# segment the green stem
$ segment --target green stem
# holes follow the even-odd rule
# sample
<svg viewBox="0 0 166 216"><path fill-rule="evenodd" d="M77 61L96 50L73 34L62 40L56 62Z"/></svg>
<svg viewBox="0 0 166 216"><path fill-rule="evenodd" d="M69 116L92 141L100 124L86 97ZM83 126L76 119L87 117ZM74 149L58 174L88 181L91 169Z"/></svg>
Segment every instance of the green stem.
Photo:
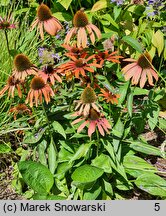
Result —
<svg viewBox="0 0 166 216"><path fill-rule="evenodd" d="M99 133L96 127L96 130L97 142L96 141L97 145L96 155L98 156L99 150L99 145L100 141L99 137Z"/></svg>
<svg viewBox="0 0 166 216"><path fill-rule="evenodd" d="M74 17L74 13L71 5L69 7L71 11L73 17Z"/></svg>
<svg viewBox="0 0 166 216"><path fill-rule="evenodd" d="M12 68L11 59L9 46L9 42L7 32L8 31L4 30L5 36L7 47L8 52L9 56L10 67Z"/></svg>
<svg viewBox="0 0 166 216"><path fill-rule="evenodd" d="M52 132L51 127L47 114L43 103L42 102L42 107L45 115L47 124L49 128L50 134L52 137Z"/></svg>
<svg viewBox="0 0 166 216"><path fill-rule="evenodd" d="M82 6L80 0L78 0L78 3L81 10Z"/></svg>

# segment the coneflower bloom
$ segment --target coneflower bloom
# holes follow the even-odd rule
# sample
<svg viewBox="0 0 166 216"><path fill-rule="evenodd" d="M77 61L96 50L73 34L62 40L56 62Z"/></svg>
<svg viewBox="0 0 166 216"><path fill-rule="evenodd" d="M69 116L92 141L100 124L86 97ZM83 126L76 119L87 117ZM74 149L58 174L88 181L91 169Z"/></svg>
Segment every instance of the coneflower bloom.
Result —
<svg viewBox="0 0 166 216"><path fill-rule="evenodd" d="M115 93L108 91L110 90L105 89L105 90L101 88L100 91L103 93L98 95L98 96L102 96L103 97L103 101L104 99L107 103L118 104L118 98L121 96L118 94L113 94Z"/></svg>
<svg viewBox="0 0 166 216"><path fill-rule="evenodd" d="M117 59L122 58L124 57L117 55L116 56L117 52L117 51L110 53L109 52L107 49L106 51L102 52L99 51L95 56L96 59L99 64L102 65L104 64L104 61L110 61L114 63L119 63L121 62Z"/></svg>
<svg viewBox="0 0 166 216"><path fill-rule="evenodd" d="M97 101L97 97L92 87L91 88L89 83L88 85L84 90L81 95L81 99L78 101L74 101L77 103L77 107L76 105L75 110L78 110L78 114L81 115L83 113L84 116L88 116L91 108L92 108L98 112L100 112L99 108L101 108L98 104L98 107L96 101Z"/></svg>
<svg viewBox="0 0 166 216"><path fill-rule="evenodd" d="M37 108L38 104L41 104L42 102L42 96L44 96L44 98L47 104L50 102L50 96L53 97L54 95L54 93L50 86L44 82L44 80L40 77L34 77L31 82L30 88L30 92L29 90L28 95L25 102L27 103L30 102L30 107L34 107L33 106L34 101Z"/></svg>
<svg viewBox="0 0 166 216"><path fill-rule="evenodd" d="M29 75L37 75L38 69L32 64L27 56L23 54L19 54L15 56L14 61L14 69L12 73L13 76L17 79L21 80L25 80L25 78Z"/></svg>
<svg viewBox="0 0 166 216"><path fill-rule="evenodd" d="M69 52L65 53L66 56L70 55L68 56L72 55L76 56L76 57L81 55L83 52L84 51L85 52L83 48L82 47L78 48L76 44L72 45L64 44L62 44L62 48L63 47Z"/></svg>
<svg viewBox="0 0 166 216"><path fill-rule="evenodd" d="M52 15L51 11L48 7L48 6L42 3L38 8L37 11L37 17L33 23L32 24L32 31L38 24L38 27L42 40L44 40L44 35L43 28L49 34L53 36L61 29L62 29L62 26L60 22L53 16Z"/></svg>
<svg viewBox="0 0 166 216"><path fill-rule="evenodd" d="M91 62L92 59L94 59L95 55L94 55L87 57L87 54L83 55L80 57L78 57L71 55L68 54L68 57L72 60L63 64L58 67L60 72L65 72L71 71L76 78L79 78L79 75L86 76L85 70L86 71L93 73L94 72L94 68L92 68L92 66L94 67L101 68L101 65L97 64L95 61Z"/></svg>
<svg viewBox="0 0 166 216"><path fill-rule="evenodd" d="M24 104L18 104L17 106L13 107L8 111L12 113L13 113L14 117L14 121L15 120L17 119L17 115L20 115L18 114L22 115L26 114L31 115L32 113L32 111Z"/></svg>
<svg viewBox="0 0 166 216"><path fill-rule="evenodd" d="M131 59L131 58L123 60L125 61L134 62L130 64L129 64L122 69L122 71L124 75L126 81L131 79L132 77L131 83L132 81L132 85L136 85L139 83L140 83L140 87L143 88L147 80L148 80L149 85L153 86L153 76L156 81L158 80L158 76L154 69L153 68L151 64L152 61L150 56L149 53L146 52L145 54L141 54L138 59L139 60Z"/></svg>
<svg viewBox="0 0 166 216"><path fill-rule="evenodd" d="M12 29L16 28L15 24L11 24L11 18L6 18L8 19L0 17L0 29L6 30L7 29Z"/></svg>
<svg viewBox="0 0 166 216"><path fill-rule="evenodd" d="M17 79L16 79L12 76L10 76L7 81L7 83L4 87L0 92L0 97L3 96L6 91L8 91L8 97L12 96L10 97L14 98L14 92L16 88L18 92L18 95L21 99L22 95L21 88L20 84L21 86L21 81Z"/></svg>
<svg viewBox="0 0 166 216"><path fill-rule="evenodd" d="M62 79L60 77L57 73L58 73L57 70L57 68L55 68L51 65L47 65L47 67L46 65L42 71L39 71L38 75L43 79L46 84L48 80L49 81L51 81L49 82L53 85L55 84L55 80L56 80L61 83L62 83Z"/></svg>
<svg viewBox="0 0 166 216"><path fill-rule="evenodd" d="M97 127L99 131L102 136L106 135L104 134L106 133L104 132L109 133L109 129L111 129L111 126L107 119L106 119L102 113L96 111L95 109L91 108L90 111L89 116L87 118L83 117L81 117L77 119L72 122L72 125L76 124L82 121L84 122L78 127L77 132L80 133L88 124L88 136L91 137L94 132L96 132L95 131ZM79 116L76 112L73 116Z"/></svg>
<svg viewBox="0 0 166 216"><path fill-rule="evenodd" d="M87 36L87 32L89 36L92 43L93 45L95 42L95 34L99 40L101 38L101 34L100 30L96 26L91 23L90 24L86 15L83 10L79 10L79 12L78 10L74 16L73 20L73 24L75 26L68 32L66 37L64 41L65 44L69 44L72 37L73 38L76 34L77 38L77 46L85 48L87 45L88 41Z"/></svg>

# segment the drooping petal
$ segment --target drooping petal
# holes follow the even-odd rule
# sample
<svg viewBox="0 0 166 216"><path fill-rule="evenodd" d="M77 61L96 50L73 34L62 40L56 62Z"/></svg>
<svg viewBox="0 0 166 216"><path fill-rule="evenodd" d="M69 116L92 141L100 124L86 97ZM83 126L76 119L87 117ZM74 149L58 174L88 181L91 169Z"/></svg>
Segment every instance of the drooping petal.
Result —
<svg viewBox="0 0 166 216"><path fill-rule="evenodd" d="M143 88L146 82L146 71L144 70L143 69L140 81L140 87Z"/></svg>
<svg viewBox="0 0 166 216"><path fill-rule="evenodd" d="M97 26L93 25L94 24L89 24L90 28L94 31L98 39L101 39L101 33Z"/></svg>
<svg viewBox="0 0 166 216"><path fill-rule="evenodd" d="M100 123L101 122L97 122L97 126L101 135L104 136L105 134L103 129Z"/></svg>
<svg viewBox="0 0 166 216"><path fill-rule="evenodd" d="M94 120L91 120L89 125L88 132L88 136L91 137L91 135L95 132L96 124Z"/></svg>
<svg viewBox="0 0 166 216"><path fill-rule="evenodd" d="M86 121L82 123L77 130L78 133L80 133L84 128L87 124L89 122Z"/></svg>
<svg viewBox="0 0 166 216"><path fill-rule="evenodd" d="M95 42L95 36L92 30L89 26L88 24L86 27L86 28L90 37L90 39L93 45Z"/></svg>

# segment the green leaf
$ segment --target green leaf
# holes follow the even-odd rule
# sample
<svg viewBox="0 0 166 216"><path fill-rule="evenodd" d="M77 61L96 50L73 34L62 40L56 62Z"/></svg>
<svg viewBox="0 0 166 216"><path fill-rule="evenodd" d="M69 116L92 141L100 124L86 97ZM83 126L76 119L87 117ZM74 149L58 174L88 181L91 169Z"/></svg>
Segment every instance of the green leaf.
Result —
<svg viewBox="0 0 166 216"><path fill-rule="evenodd" d="M154 174L146 173L148 174L144 174L138 177L135 181L136 186L142 190L146 191L147 192L152 195L156 196L165 197L166 199L166 181L162 178Z"/></svg>
<svg viewBox="0 0 166 216"><path fill-rule="evenodd" d="M131 87L131 90L134 90L133 95L133 96L138 95L148 95L149 91L150 90L140 88L138 87Z"/></svg>
<svg viewBox="0 0 166 216"><path fill-rule="evenodd" d="M99 10L103 9L107 7L107 0L100 0L96 2L93 6L91 10L91 12L95 12Z"/></svg>
<svg viewBox="0 0 166 216"><path fill-rule="evenodd" d="M84 193L83 200L96 200L99 195L101 192L101 186L97 185L95 185L92 187L93 188Z"/></svg>
<svg viewBox="0 0 166 216"><path fill-rule="evenodd" d="M127 106L128 112L130 117L132 117L133 101L133 93L130 93L127 98Z"/></svg>
<svg viewBox="0 0 166 216"><path fill-rule="evenodd" d="M53 17L54 15L58 20L63 21L71 21L72 20L72 16L68 13L64 12L55 12L57 13L53 13Z"/></svg>
<svg viewBox="0 0 166 216"><path fill-rule="evenodd" d="M55 144L53 139L51 136L51 141L48 148L47 153L48 151L48 160L49 168L52 174L54 174L55 171L57 166L57 152Z"/></svg>
<svg viewBox="0 0 166 216"><path fill-rule="evenodd" d="M0 146L0 153L7 153L12 151L11 147L8 145L4 143L1 143Z"/></svg>
<svg viewBox="0 0 166 216"><path fill-rule="evenodd" d="M121 138L123 135L124 130L124 126L120 118L119 118L112 130L112 134L119 138Z"/></svg>
<svg viewBox="0 0 166 216"><path fill-rule="evenodd" d="M76 170L72 173L71 177L74 182L81 183L90 183L95 181L100 177L103 175L104 171L102 169L86 164L84 165L79 167L75 169Z"/></svg>
<svg viewBox="0 0 166 216"><path fill-rule="evenodd" d="M109 156L104 154L102 154L96 157L96 158L92 160L92 164L90 164L96 167L100 168L104 170L104 172L109 173L113 172L112 171L111 164L111 160Z"/></svg>
<svg viewBox="0 0 166 216"><path fill-rule="evenodd" d="M36 193L38 194L33 195L33 200L66 200L67 198L68 197L64 197L56 195L43 195Z"/></svg>
<svg viewBox="0 0 166 216"><path fill-rule="evenodd" d="M47 143L46 140L42 140L42 142L38 144L37 149L38 147L38 151L39 159L40 163L46 166L47 166L46 152L45 152L47 147Z"/></svg>
<svg viewBox="0 0 166 216"><path fill-rule="evenodd" d="M143 142L137 141L129 141L131 142L130 147L131 148L139 152L141 152L145 154L152 155L161 156L162 154L160 150L161 149L159 149L155 147L150 145Z"/></svg>
<svg viewBox="0 0 166 216"><path fill-rule="evenodd" d="M153 46L154 45L157 49L159 57L160 56L164 48L164 35L159 29L157 32L153 34L152 39Z"/></svg>
<svg viewBox="0 0 166 216"><path fill-rule="evenodd" d="M137 177L141 175L142 174L150 173L151 172L155 172L158 170L150 164L146 162L146 161L139 157L132 155L126 155L123 160L123 164L125 168L126 172L132 176Z"/></svg>
<svg viewBox="0 0 166 216"><path fill-rule="evenodd" d="M10 0L1 0L0 3L1 6L7 6L10 2Z"/></svg>
<svg viewBox="0 0 166 216"><path fill-rule="evenodd" d="M66 136L65 131L61 124L59 122L55 121L52 123L52 125L55 131L56 132L60 134L66 139Z"/></svg>
<svg viewBox="0 0 166 216"><path fill-rule="evenodd" d="M133 186L131 182L130 181L126 181L126 179L125 179L121 176L116 176L116 181L115 179L116 183L115 183L117 188L120 190L126 191L129 190L133 189Z"/></svg>
<svg viewBox="0 0 166 216"><path fill-rule="evenodd" d="M59 2L67 11L69 7L72 1L73 0L59 0L56 2Z"/></svg>
<svg viewBox="0 0 166 216"><path fill-rule="evenodd" d="M134 49L140 53L144 52L143 51L141 44L135 39L130 36L125 36L121 39Z"/></svg>
<svg viewBox="0 0 166 216"><path fill-rule="evenodd" d="M121 105L124 101L126 97L128 88L129 86L129 82L130 81L124 83L124 84L119 87L118 95L119 94L120 94L120 98L118 100L118 105Z"/></svg>
<svg viewBox="0 0 166 216"><path fill-rule="evenodd" d="M25 137L24 138L23 142L26 144L35 144L40 141L40 140L45 132L47 128L47 127L43 128L40 128L36 134L35 132L35 134L31 132L27 133Z"/></svg>
<svg viewBox="0 0 166 216"><path fill-rule="evenodd" d="M147 115L148 121L149 127L150 125L151 130L155 130L154 129L156 126L158 122L159 110L159 106L156 104L151 104L151 105L148 110L149 111Z"/></svg>
<svg viewBox="0 0 166 216"><path fill-rule="evenodd" d="M71 163L76 160L80 159L81 157L85 157L87 154L92 144L92 142L89 143L80 145L80 146L72 157L70 161L68 162Z"/></svg>
<svg viewBox="0 0 166 216"><path fill-rule="evenodd" d="M43 165L39 163L31 161L22 161L18 163L19 170L26 184L35 191L40 194L48 194L54 183L53 175L51 173L48 168L47 168Z"/></svg>
<svg viewBox="0 0 166 216"><path fill-rule="evenodd" d="M113 194L113 189L111 183L106 181L107 180L102 179L103 181L104 186L104 190L106 193L107 194L110 196L113 196L114 192Z"/></svg>
<svg viewBox="0 0 166 216"><path fill-rule="evenodd" d="M111 16L110 14L105 14L100 16L99 15L99 20L102 21L107 21L106 24L107 25L111 24L113 26L117 29L119 29L119 26L118 25Z"/></svg>

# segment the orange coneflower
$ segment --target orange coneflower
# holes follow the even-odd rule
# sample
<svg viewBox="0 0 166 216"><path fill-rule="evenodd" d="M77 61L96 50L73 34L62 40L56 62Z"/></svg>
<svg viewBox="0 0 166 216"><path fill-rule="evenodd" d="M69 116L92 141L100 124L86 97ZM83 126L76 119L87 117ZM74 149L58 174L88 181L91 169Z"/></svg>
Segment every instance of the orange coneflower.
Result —
<svg viewBox="0 0 166 216"><path fill-rule="evenodd" d="M140 85L140 87L143 88L147 80L148 80L148 82L151 86L155 85L153 83L153 76L157 82L158 78L158 76L154 69L153 68L151 64L152 60L149 54L149 53L146 52L145 54L141 54L138 59L138 60L133 59L129 58L130 59L126 59L123 61L129 61L134 63L129 64L122 69L122 71L124 75L126 81L132 78L131 83L132 81L132 85L137 85L139 81Z"/></svg>
<svg viewBox="0 0 166 216"><path fill-rule="evenodd" d="M45 83L47 83L48 79L53 86L55 84L55 80L56 80L61 83L62 83L62 79L60 77L57 73L58 73L57 70L57 68L55 68L51 65L47 65L47 67L46 65L42 71L39 71L38 75L43 79Z"/></svg>
<svg viewBox="0 0 166 216"><path fill-rule="evenodd" d="M94 25L91 22L90 24L86 15L82 9L78 11L77 11L75 15L74 14L73 23L74 27L68 32L64 42L65 44L69 44L72 37L76 35L77 35L77 46L85 48L87 45L88 41L87 36L87 32L89 36L92 43L93 45L95 42L95 34L99 40L101 37L101 33L99 29Z"/></svg>
<svg viewBox="0 0 166 216"><path fill-rule="evenodd" d="M102 108L98 105L97 107L96 100L97 102L97 97L92 87L91 88L89 83L88 85L84 90L81 95L81 99L78 101L76 101L77 105L75 109L76 110L80 109L79 110L78 113L80 116L82 112L84 116L88 116L89 114L90 109L93 108L98 112L100 112L99 107Z"/></svg>
<svg viewBox="0 0 166 216"><path fill-rule="evenodd" d="M31 82L31 86L29 87L31 87L26 100L25 102L27 103L30 102L30 107L34 107L33 106L34 101L37 108L38 104L38 103L42 104L42 95L43 95L46 102L48 104L49 101L50 103L50 96L54 96L54 93L50 86L44 82L44 80L40 77L34 77Z"/></svg>
<svg viewBox="0 0 166 216"><path fill-rule="evenodd" d="M26 114L31 115L32 113L32 111L24 104L18 104L18 105L10 109L9 112L13 113L14 117L14 121L15 120L17 119L17 115L19 114L23 115L21 114Z"/></svg>
<svg viewBox="0 0 166 216"><path fill-rule="evenodd" d="M27 56L23 54L19 54L15 56L14 61L14 69L12 73L13 76L17 79L21 80L25 80L25 78L29 75L37 75L38 69L32 64Z"/></svg>
<svg viewBox="0 0 166 216"><path fill-rule="evenodd" d="M95 109L91 108L90 111L89 116L87 118L83 117L81 117L77 119L72 122L72 125L76 124L82 121L84 121L79 127L77 130L78 133L82 131L85 127L86 125L90 125L88 127L88 136L91 137L91 135L95 132L96 126L103 137L105 134L105 132L109 133L109 130L107 129L111 129L111 126L108 121L104 116L102 113L96 111ZM72 116L78 116L80 115L76 113Z"/></svg>
<svg viewBox="0 0 166 216"><path fill-rule="evenodd" d="M61 29L62 29L62 26L60 22L53 16L52 15L51 11L48 7L48 6L42 3L38 8L37 11L37 17L33 23L32 24L32 31L38 24L38 26L40 33L41 38L44 40L44 39L43 26L45 30L48 34L49 34L53 36Z"/></svg>
<svg viewBox="0 0 166 216"><path fill-rule="evenodd" d="M94 72L94 68L92 68L92 66L94 67L101 68L101 65L100 65L95 62L90 63L91 60L94 59L95 55L94 55L87 57L87 56L86 52L83 56L82 54L81 57L78 57L71 55L68 54L68 57L72 60L68 62L63 64L58 67L59 68L59 72L65 72L65 73L69 71L77 78L79 78L79 75L86 76L85 71L92 72L92 73Z"/></svg>
<svg viewBox="0 0 166 216"><path fill-rule="evenodd" d="M113 104L118 104L118 98L121 96L118 94L113 94L115 93L108 91L110 90L105 89L105 90L101 88L100 91L103 93L98 95L98 96L102 96L104 101L105 99L108 104L109 102Z"/></svg>
<svg viewBox="0 0 166 216"><path fill-rule="evenodd" d="M117 52L117 51L111 53L110 54L108 50L107 50L103 52L99 51L98 52L95 56L96 59L99 64L102 65L104 64L104 61L110 61L114 63L119 63L121 62L117 59L122 58L124 57L117 55L116 56Z"/></svg>
<svg viewBox="0 0 166 216"><path fill-rule="evenodd" d="M69 52L65 53L66 56L70 55L68 56L72 55L77 56L75 57L79 56L84 52L85 52L83 48L81 47L78 48L76 45L77 44L72 45L64 44L61 45Z"/></svg>
<svg viewBox="0 0 166 216"><path fill-rule="evenodd" d="M20 84L22 84L20 80L16 79L12 76L10 76L7 81L7 83L4 88L0 91L0 97L3 96L6 91L8 91L8 98L11 94L11 98L12 96L14 99L14 94L15 88L16 88L18 92L18 95L21 99L22 95L21 88L20 89Z"/></svg>

